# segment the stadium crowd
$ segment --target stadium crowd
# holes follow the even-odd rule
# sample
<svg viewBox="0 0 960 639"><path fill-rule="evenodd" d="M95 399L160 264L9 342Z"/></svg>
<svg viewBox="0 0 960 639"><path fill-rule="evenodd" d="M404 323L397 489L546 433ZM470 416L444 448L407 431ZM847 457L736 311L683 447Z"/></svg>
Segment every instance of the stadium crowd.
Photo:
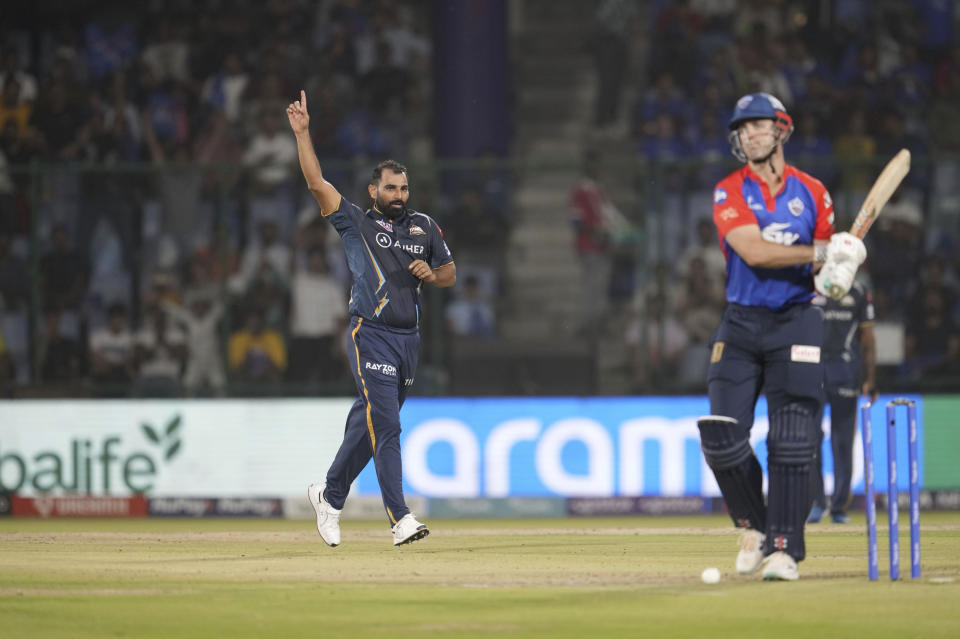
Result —
<svg viewBox="0 0 960 639"><path fill-rule="evenodd" d="M881 165L903 147L911 149L914 168L867 238L870 259L859 274L873 291L884 344L903 345L903 361L885 368L888 377L904 384L960 376L960 253L957 249L960 215L957 173L960 168L960 46L954 41L958 20L956 3L927 0L894 1L840 0L831 3L754 0L670 0L645 5L619 0L610 0L598 6L594 57L599 84L593 119L602 145L609 146L627 130L635 155L649 167L657 164L665 182L654 187L664 194L643 251L651 267L645 283L625 297L615 266L609 289L612 298L631 300L634 317L625 334L638 391L670 379L693 387L702 386L710 324L717 325L723 306L722 283L712 279L723 268L709 215L714 184L733 167L726 136L731 107L740 95L761 90L779 96L791 114L797 129L787 145L794 164L822 178L837 204L837 229L847 229ZM639 201L657 202L656 193L643 193L649 180L638 180ZM611 243L607 260L617 260L617 247Z"/></svg>
<svg viewBox="0 0 960 639"><path fill-rule="evenodd" d="M502 285L506 222L513 208L509 179L492 158L481 158L457 179L445 180L430 159L432 87L429 1L341 0L221 3L217 1L150 3L136 11L121 3L88 0L64 6L40 0L24 20L13 14L0 30L0 377L22 387L42 384L48 393L76 392L78 379L98 393L136 395L317 392L318 384L349 393L340 341L349 278L337 238L318 215L297 174L295 142L284 128L283 107L304 87L310 97L311 130L328 178L361 201L370 165L388 156L434 168L414 176L414 206L438 217L462 261L477 263L444 311L450 332L495 340L499 326L490 298ZM599 4L593 51L601 84L594 119L601 140L621 130L632 154L664 171L662 208L649 216L645 264L611 240L592 247L609 263L609 301L633 319L614 339L627 346L638 392L669 392L703 386L704 349L723 304L719 251L708 215L713 183L730 169L725 124L735 98L749 91L769 91L784 100L796 123L789 156L826 181L846 225L873 178L874 162L905 146L913 152L915 169L868 238L870 260L862 271L874 292L879 321L902 333L905 358L893 374L906 381L960 373L960 178L960 47L955 42L955 3L929 0L891 1L660 0L652 3L606 0ZM637 180L642 196L650 181Z"/></svg>
<svg viewBox="0 0 960 639"><path fill-rule="evenodd" d="M302 86L310 93L316 149L330 162L329 178L363 193L371 164L386 156L409 157L429 141L430 39L424 36L424 3L345 0L223 4L213 1L158 3L138 9L117 2L80 2L66 8L45 1L12 17L2 30L0 81L0 294L2 298L3 376L21 383L64 384L87 378L105 393L136 394L223 393L227 378L252 392L283 380L301 382L345 380L340 334L345 321L348 274L340 247L308 198L296 167L296 145L286 129L284 107Z"/></svg>

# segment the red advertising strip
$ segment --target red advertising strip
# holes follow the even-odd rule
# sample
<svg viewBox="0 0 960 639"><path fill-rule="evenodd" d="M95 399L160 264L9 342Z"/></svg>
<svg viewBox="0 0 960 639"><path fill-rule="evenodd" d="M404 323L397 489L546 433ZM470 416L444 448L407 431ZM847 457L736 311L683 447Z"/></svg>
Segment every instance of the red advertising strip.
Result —
<svg viewBox="0 0 960 639"><path fill-rule="evenodd" d="M71 496L12 497L12 514L16 517L68 518L126 518L147 516L147 500L143 495L129 497Z"/></svg>

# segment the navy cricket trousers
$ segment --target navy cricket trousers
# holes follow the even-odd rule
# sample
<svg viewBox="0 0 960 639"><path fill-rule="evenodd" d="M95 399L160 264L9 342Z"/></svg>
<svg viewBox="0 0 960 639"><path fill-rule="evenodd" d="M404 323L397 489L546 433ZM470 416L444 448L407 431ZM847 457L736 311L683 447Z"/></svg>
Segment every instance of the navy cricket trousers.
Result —
<svg viewBox="0 0 960 639"><path fill-rule="evenodd" d="M763 391L767 397L770 426L767 438L769 482L766 508L762 500L762 477L759 464L754 454L739 466L715 474L734 521L765 522L765 554L784 550L799 562L805 555L803 528L809 510L810 468L816 443L817 416L821 405L823 372L820 358L823 339L822 310L809 304L799 304L780 311L729 304L716 333L708 376L708 387L711 415L731 417L737 421L728 436L728 445L748 442L759 392Z"/></svg>
<svg viewBox="0 0 960 639"><path fill-rule="evenodd" d="M347 349L359 396L348 414L343 441L327 474L324 498L335 508L342 508L352 483L372 457L386 513L392 526L409 512L402 492L402 467L399 437L401 430L399 413L414 377L418 358L419 336L418 329L400 329L353 316L347 336Z"/></svg>
<svg viewBox="0 0 960 639"><path fill-rule="evenodd" d="M833 459L834 487L830 503L830 511L832 515L843 515L851 500L851 484L853 468L853 451L857 420L858 388L845 388L827 387L825 391L831 411L830 426L831 447ZM811 477L812 487L812 503L825 509L826 500L822 474L822 447L823 431L820 430L814 471Z"/></svg>
<svg viewBox="0 0 960 639"><path fill-rule="evenodd" d="M782 311L728 304L722 322L714 336L713 353L708 374L708 384L711 413L735 418L744 437L748 437L754 420L754 409L761 391L766 395L770 414L789 404L798 403L809 409L812 415L819 411L822 400L822 372L819 349L823 342L823 323L821 310L811 305L799 304ZM817 348L815 365L811 365L803 351L795 349L795 345L809 345Z"/></svg>

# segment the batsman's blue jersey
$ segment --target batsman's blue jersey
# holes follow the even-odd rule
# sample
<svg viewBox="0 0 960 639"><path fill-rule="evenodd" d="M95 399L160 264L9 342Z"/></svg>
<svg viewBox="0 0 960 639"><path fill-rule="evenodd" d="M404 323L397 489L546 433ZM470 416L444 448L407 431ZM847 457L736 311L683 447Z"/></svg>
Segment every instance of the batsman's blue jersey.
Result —
<svg viewBox="0 0 960 639"><path fill-rule="evenodd" d="M431 268L437 268L453 263L453 258L439 227L431 217L409 209L392 221L374 207L365 211L343 197L336 210L322 215L328 218L341 237L353 279L349 311L351 315L398 328L417 328L419 324L421 280L408 271L409 265L416 259L424 260Z"/></svg>
<svg viewBox="0 0 960 639"><path fill-rule="evenodd" d="M789 165L785 165L783 186L778 193L771 194L765 182L747 165L718 183L714 192L714 217L722 249L727 259L727 301L745 306L759 306L777 310L794 304L810 302L814 295L812 264L772 269L751 267L730 247L725 238L730 230L743 225L758 224L764 240L785 245L812 245L815 240L827 240L832 236L834 219L832 201L825 187L813 177Z"/></svg>

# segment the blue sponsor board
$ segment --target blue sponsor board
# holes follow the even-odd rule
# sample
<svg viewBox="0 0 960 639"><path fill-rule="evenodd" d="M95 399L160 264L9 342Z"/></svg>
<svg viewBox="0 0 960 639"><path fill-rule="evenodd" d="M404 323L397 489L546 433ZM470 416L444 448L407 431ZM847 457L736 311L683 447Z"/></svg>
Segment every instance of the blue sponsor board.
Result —
<svg viewBox="0 0 960 639"><path fill-rule="evenodd" d="M715 512L725 512L722 498L708 498L688 496L678 497L618 497L596 498L569 498L566 503L569 516L634 516L639 515L658 516L700 515Z"/></svg>
<svg viewBox="0 0 960 639"><path fill-rule="evenodd" d="M715 497L720 494L700 451L696 418L710 413L707 397L635 397L619 398L410 398L401 412L404 488L406 494L448 498L668 496L672 497ZM761 397L750 437L762 466L766 469L766 401ZM373 464L369 464L353 485L354 494L375 495L379 493ZM874 435L877 491L885 491L885 438ZM863 491L862 449L858 432L854 455L854 490ZM832 461L828 434L823 447L827 493L832 489ZM893 396L881 397L874 409L874 430L882 432L884 403ZM922 400L917 395L919 425L922 452ZM899 459L906 460L905 432Z"/></svg>
<svg viewBox="0 0 960 639"><path fill-rule="evenodd" d="M428 510L430 518L558 518L567 516L567 507L566 500L559 498L431 498L428 503Z"/></svg>

